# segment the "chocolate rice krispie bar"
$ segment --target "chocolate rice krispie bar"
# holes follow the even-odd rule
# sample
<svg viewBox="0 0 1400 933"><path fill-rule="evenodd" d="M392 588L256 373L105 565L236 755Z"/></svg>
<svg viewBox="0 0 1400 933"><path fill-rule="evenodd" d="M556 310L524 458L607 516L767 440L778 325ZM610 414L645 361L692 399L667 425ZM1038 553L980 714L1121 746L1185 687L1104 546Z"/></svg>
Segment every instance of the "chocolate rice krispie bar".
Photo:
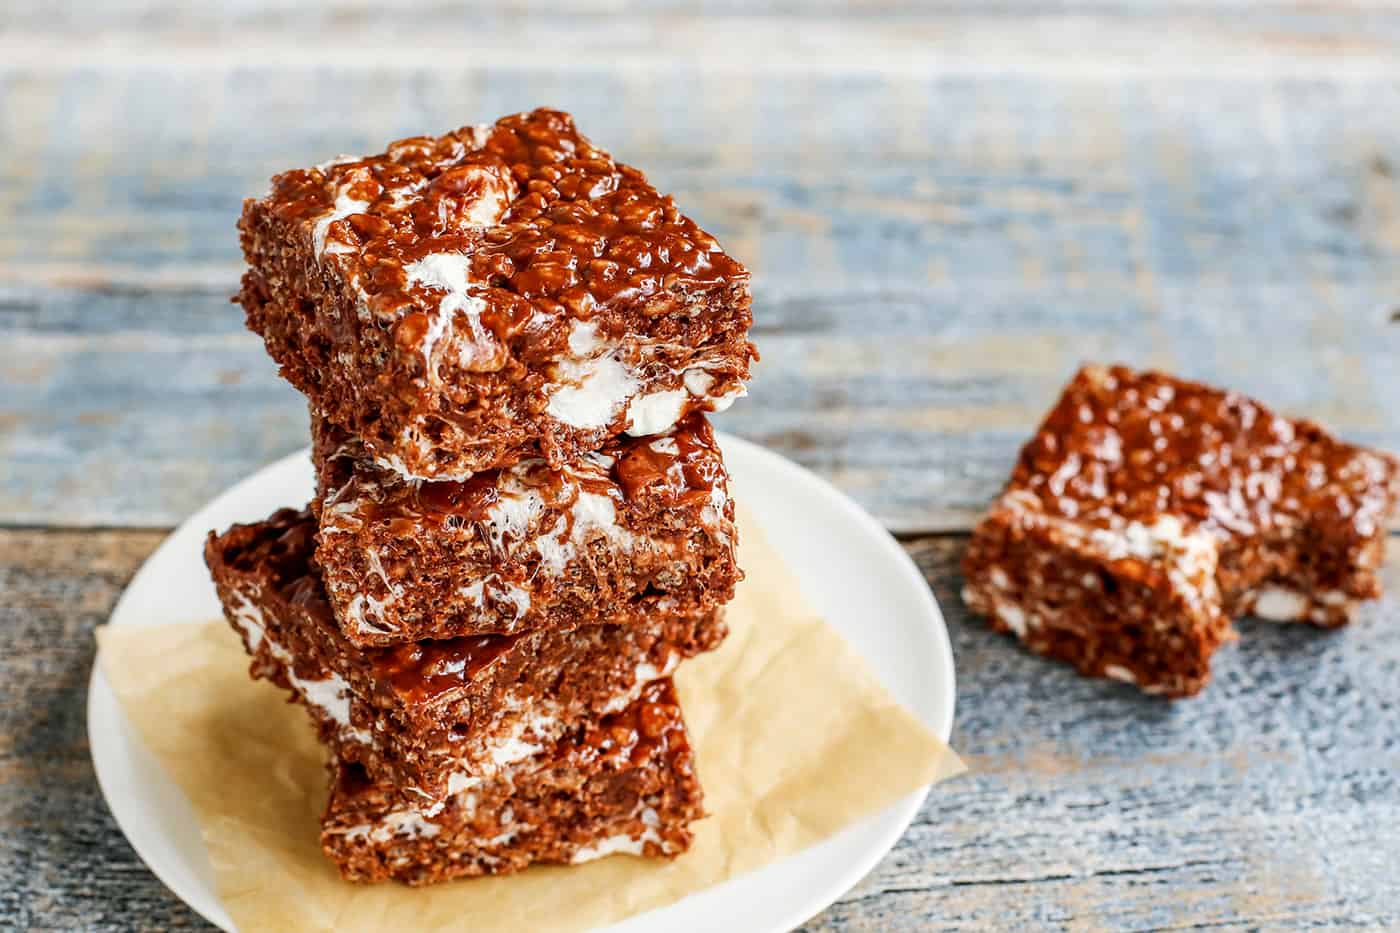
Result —
<svg viewBox="0 0 1400 933"><path fill-rule="evenodd" d="M975 532L964 563L967 604L1041 653L1069 661L1085 673L1124 680L1150 692L1179 696L1197 692L1208 678L1211 652L1230 635L1229 618L1247 614L1333 627L1349 621L1359 601L1377 596L1387 522L1400 496L1400 465L1393 456L1336 440L1316 423L1282 418L1250 398L1154 372L1136 372L1123 367L1086 366L1076 375L1022 454L1005 491Z"/></svg>
<svg viewBox="0 0 1400 933"><path fill-rule="evenodd" d="M742 394L753 358L748 272L638 172L589 143L564 112L537 110L442 135L398 140L378 155L340 160L275 176L268 195L245 202L240 228L248 269L238 299L284 374L328 420L362 439L372 458L406 478L463 480L473 473L541 456L556 467L573 461L617 434L663 435L692 410L721 411Z"/></svg>
<svg viewBox="0 0 1400 933"><path fill-rule="evenodd" d="M741 574L735 562L736 540L727 474L708 422L697 412L658 438L617 438L568 466L553 468L540 458L477 474L468 481L410 482L368 460L361 444L313 413L313 457L318 478L319 535L315 558L344 637L361 646L489 633L515 633L675 615L697 616L727 603Z"/></svg>
<svg viewBox="0 0 1400 933"><path fill-rule="evenodd" d="M657 612L626 625L600 625L508 635L483 635L362 650L347 641L336 624L312 556L315 521L306 511L281 510L262 523L234 526L222 535L209 535L205 555L228 619L253 657L251 673L288 689L309 709L322 739L341 759L362 763L372 778L436 801L468 781L489 776L547 747L576 723L627 707L649 682L669 675L681 659L717 647L726 632L718 610L694 616Z"/></svg>
<svg viewBox="0 0 1400 933"><path fill-rule="evenodd" d="M703 816L703 793L694 771L692 749L670 679L650 683L630 706L570 732L521 767L496 777L473 781L444 800L430 802L401 794L393 785L375 784L357 764L332 762L332 791L322 822L322 848L348 881L373 882L392 878L417 886L459 877L513 872L540 862L576 864L615 854L675 857L691 843L690 823Z"/></svg>

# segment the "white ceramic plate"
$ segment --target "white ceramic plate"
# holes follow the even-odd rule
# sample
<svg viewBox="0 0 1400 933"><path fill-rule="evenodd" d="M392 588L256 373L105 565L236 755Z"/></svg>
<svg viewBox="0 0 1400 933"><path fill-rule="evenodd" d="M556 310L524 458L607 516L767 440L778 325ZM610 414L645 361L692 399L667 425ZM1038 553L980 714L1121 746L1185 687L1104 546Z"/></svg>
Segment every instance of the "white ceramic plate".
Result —
<svg viewBox="0 0 1400 933"><path fill-rule="evenodd" d="M757 518L797 575L808 599L868 660L893 694L945 741L950 735L955 697L953 659L943 618L926 582L907 555L871 516L827 483L781 457L738 438L721 437L736 496ZM861 879L895 843L915 815L926 794L925 788L798 855L614 927L614 931L769 931L790 929L818 913ZM91 678L88 711L90 745L99 782L115 818L139 855L163 882L208 920L227 931L235 929L217 894L211 868L188 801L133 733L99 665ZM202 561L202 542L207 531L241 521L257 521L280 506L299 505L310 498L313 479L306 451L280 460L230 489L182 524L143 565L114 609L110 624L193 623L219 616L220 608Z"/></svg>

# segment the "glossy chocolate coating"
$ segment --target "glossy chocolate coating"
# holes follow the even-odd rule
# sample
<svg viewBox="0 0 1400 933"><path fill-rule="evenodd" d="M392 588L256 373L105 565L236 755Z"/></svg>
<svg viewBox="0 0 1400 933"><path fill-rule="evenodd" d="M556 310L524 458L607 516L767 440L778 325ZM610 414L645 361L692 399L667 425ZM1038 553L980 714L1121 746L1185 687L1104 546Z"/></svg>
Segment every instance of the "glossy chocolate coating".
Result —
<svg viewBox="0 0 1400 933"><path fill-rule="evenodd" d="M529 356L523 345L537 344L556 353L563 339L559 323L574 318L590 318L602 308L655 300L660 296L746 280L749 273L635 169L618 163L579 133L569 114L544 109L507 117L490 126L462 128L440 137L415 137L391 143L383 154L280 174L273 179L269 200L280 218L293 222L322 217L344 198L360 205L354 214L329 222L321 245L325 259L343 265L365 294L370 311L396 322L396 338L406 347L419 348L430 325L427 309L436 308L442 296L410 280L404 269L423 257L441 253L470 255L471 281L485 302L482 324L501 342L514 338L517 355ZM487 372L504 361L504 355L481 359L479 367Z"/></svg>

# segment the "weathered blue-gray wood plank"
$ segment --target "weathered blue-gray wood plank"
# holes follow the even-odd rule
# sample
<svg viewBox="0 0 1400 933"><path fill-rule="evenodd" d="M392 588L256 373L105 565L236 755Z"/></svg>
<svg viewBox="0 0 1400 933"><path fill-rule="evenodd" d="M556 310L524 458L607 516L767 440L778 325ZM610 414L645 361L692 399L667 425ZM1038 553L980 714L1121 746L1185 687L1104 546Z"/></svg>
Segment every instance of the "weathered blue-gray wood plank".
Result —
<svg viewBox="0 0 1400 933"><path fill-rule="evenodd" d="M600 67L610 72L693 63L707 71L836 73L858 71L918 73L953 70L995 75L1011 71L1085 74L1230 72L1242 75L1283 72L1334 75L1393 70L1400 37L1400 6L1387 0L1327 4L1279 0L1064 0L1050 4L1039 0L779 0L771 4L738 0L573 0L443 3L408 0L295 3L288 0L240 0L216 4L191 4L173 0L136 0L59 4L38 0L11 0L0 12L0 53L28 67L65 70L94 60L121 67L163 57L193 69L279 62L295 67L357 68L471 64L506 73L562 67Z"/></svg>
<svg viewBox="0 0 1400 933"><path fill-rule="evenodd" d="M722 423L825 473L898 531L963 528L997 488L1018 445L1075 364L1089 357L1155 365L1254 392L1287 411L1317 417L1354 439L1400 449L1400 287L1400 125L1382 102L1400 100L1400 75L1339 80L1245 77L1128 78L853 75L705 75L684 64L665 72L421 70L183 69L176 80L156 66L58 71L0 69L0 336L8 350L0 375L0 523L167 525L231 481L304 442L303 415L227 302L240 268L233 224L242 196L259 192L274 169L379 146L387 138L549 102L572 109L599 140L648 171L755 269L757 340L765 355L750 397Z"/></svg>
<svg viewBox="0 0 1400 933"><path fill-rule="evenodd" d="M16 351L3 377L6 414L0 446L6 461L0 508L9 521L27 524L166 525L262 463L305 443L304 402L278 379L257 338L246 333L225 292L75 292L0 290L0 332ZM996 490L1017 447L1057 384L1082 357L1164 362L1144 335L1127 332L1111 343L1101 337L1077 341L1062 334L1031 297L979 291L975 310L950 293L847 295L836 313L826 316L819 301L772 304L773 319L812 309L802 325L763 324L764 361L750 399L722 418L722 425L777 449L829 475L899 531L963 526ZM1386 354L1400 349L1378 322L1370 349L1319 353L1305 342L1228 343L1204 358L1169 361L1176 369L1248 388L1292 410L1318 415L1358 439L1400 447L1395 416L1376 401L1387 383L1347 369L1359 359L1385 379ZM1197 306L1227 322L1239 306ZM920 331L919 315L943 322ZM1241 360L1254 368L1241 377Z"/></svg>
<svg viewBox="0 0 1400 933"><path fill-rule="evenodd" d="M1016 447L1079 359L1126 359L1240 387L1367 442L1400 447L1400 4L1385 2L1041 0L844 0L467 3L119 0L68 4L14 0L0 8L0 524L167 526L258 465L305 443L304 412L227 300L240 271L233 225L240 203L278 169L544 103L572 109L598 141L645 169L754 268L761 365L751 396L722 423L824 472L897 530L963 529L1000 483ZM1242 642L1218 654L1216 683L1200 698L1171 708L1034 658L966 616L957 597L960 535L908 541L948 616L960 676L955 743L974 771L935 794L909 833L864 882L809 926L815 930L1400 927L1398 706L1400 607L1392 596L1343 633L1245 623ZM89 766L81 703L92 658L90 633L160 533L0 529L0 877L0 928L109 930L206 928L138 862L103 806ZM1400 588L1400 555L1391 554L1388 587Z"/></svg>
<svg viewBox="0 0 1400 933"><path fill-rule="evenodd" d="M807 928L816 930L1046 929L1181 929L1195 924L1230 929L1395 928L1400 925L1400 836L1400 746L1394 725L1400 705L1400 603L1393 598L1367 608L1360 622L1330 634L1304 626L1243 622L1240 641L1215 657L1216 681L1198 698L1171 705L1110 682L1082 680L1065 667L1033 656L968 616L957 597L962 536L908 541L947 615L959 676L955 742L971 773L936 789L908 833L868 877ZM0 928L74 930L206 928L142 866L108 815L92 774L81 710L93 649L91 632L161 534L143 531L0 531L0 822ZM1400 590L1400 551L1393 551L1387 573L1390 590Z"/></svg>

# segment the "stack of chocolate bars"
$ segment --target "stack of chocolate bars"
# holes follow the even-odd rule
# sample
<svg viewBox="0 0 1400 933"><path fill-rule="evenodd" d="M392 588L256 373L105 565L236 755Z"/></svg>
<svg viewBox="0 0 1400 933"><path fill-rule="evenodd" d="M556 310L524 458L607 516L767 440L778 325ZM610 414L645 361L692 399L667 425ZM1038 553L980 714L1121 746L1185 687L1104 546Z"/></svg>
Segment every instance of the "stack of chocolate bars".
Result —
<svg viewBox="0 0 1400 933"><path fill-rule="evenodd" d="M252 673L286 688L309 710L330 759L331 792L322 827L322 847L349 880L425 882L519 869L533 862L577 863L615 853L673 856L686 848L703 799L670 676L680 661L718 646L726 632L721 613L740 577L726 470L706 417L742 395L753 355L748 273L639 173L590 144L563 112L537 111L443 135L395 141L384 154L279 174L266 197L246 202L240 227L248 268L238 299L286 378L310 399L316 494L309 506L209 537L205 554L228 618L253 658Z"/></svg>

